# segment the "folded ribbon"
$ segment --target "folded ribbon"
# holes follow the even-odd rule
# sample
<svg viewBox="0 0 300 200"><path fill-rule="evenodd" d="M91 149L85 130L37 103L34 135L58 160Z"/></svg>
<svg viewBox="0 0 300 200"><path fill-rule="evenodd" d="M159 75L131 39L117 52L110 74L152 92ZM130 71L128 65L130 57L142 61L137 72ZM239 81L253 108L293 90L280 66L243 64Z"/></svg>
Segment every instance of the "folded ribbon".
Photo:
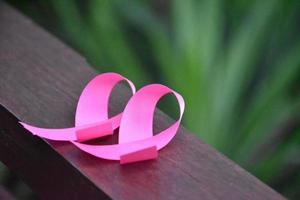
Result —
<svg viewBox="0 0 300 200"><path fill-rule="evenodd" d="M135 93L135 86L131 81L124 77L116 73L104 73L97 76L88 83L81 94L77 105L75 121L75 127L69 128L54 129L42 128L35 127L24 123L20 122L24 127L35 135L48 139L62 141L78 141L82 142L88 140L93 139L107 135L113 134L113 130L119 127L121 116L122 118L122 113L120 113L115 116L111 118L108 118L108 110L109 98L112 91L115 86L121 81L127 81L131 89L132 93Z"/></svg>
<svg viewBox="0 0 300 200"><path fill-rule="evenodd" d="M152 84L142 88L132 96L124 110L120 125L119 134L119 143L111 145L92 145L71 141L75 145L82 150L97 157L112 160L120 160L121 164L144 160L153 159L157 157L157 151L166 146L175 135L179 126L184 110L184 101L181 95L167 87L159 84ZM161 97L169 93L174 94L179 104L180 111L180 115L178 120L168 128L153 136L153 117L156 106Z"/></svg>
<svg viewBox="0 0 300 200"><path fill-rule="evenodd" d="M135 93L135 88L132 82L119 74L113 73L104 73L94 78L84 89L79 99L76 111L75 122L75 127L71 128L53 129L39 128L20 122L25 128L34 134L47 139L65 141L70 141L81 150L100 158L112 160L120 160L121 164L157 158L158 151L168 144L175 135L179 126L184 110L184 101L181 95L166 86L158 84L153 84L145 86ZM179 104L180 112L179 118L168 128L155 135L153 133L153 119L156 106L159 100L164 96L169 93L173 94L176 98ZM109 98L113 88L118 83L123 80L127 81L134 95L129 100L123 112L111 118L108 118L108 108ZM108 145L93 145L80 143L84 141L101 137L107 135L113 134L113 130L120 127L118 144Z"/></svg>

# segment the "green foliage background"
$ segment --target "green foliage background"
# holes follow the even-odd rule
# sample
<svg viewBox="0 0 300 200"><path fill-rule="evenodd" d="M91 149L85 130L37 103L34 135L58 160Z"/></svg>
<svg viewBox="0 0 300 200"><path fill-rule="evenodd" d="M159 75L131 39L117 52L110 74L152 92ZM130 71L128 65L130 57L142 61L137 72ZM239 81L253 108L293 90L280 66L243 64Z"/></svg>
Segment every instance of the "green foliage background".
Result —
<svg viewBox="0 0 300 200"><path fill-rule="evenodd" d="M86 1L66 0L52 1L10 1L39 23L67 42L85 56L91 65L102 71L114 71L125 75L135 82L138 86L155 81L166 84L183 94L187 105L183 123L202 139L215 147L265 182L288 197L296 199L300 199L300 112L300 36L300 2L296 0L257 0L253 1L237 0L194 0L152 1L90 0Z"/></svg>

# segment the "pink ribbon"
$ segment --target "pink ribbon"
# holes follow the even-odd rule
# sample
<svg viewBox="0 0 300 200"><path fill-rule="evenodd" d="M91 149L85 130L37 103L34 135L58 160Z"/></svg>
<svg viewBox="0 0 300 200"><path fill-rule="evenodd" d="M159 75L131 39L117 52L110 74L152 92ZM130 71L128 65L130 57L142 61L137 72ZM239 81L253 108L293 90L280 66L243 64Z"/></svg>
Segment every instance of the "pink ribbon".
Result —
<svg viewBox="0 0 300 200"><path fill-rule="evenodd" d="M120 160L121 164L157 158L159 150L166 146L175 135L180 124L184 110L184 101L181 95L166 86L158 84L153 84L145 86L133 95L127 104L123 112L109 119L107 112L109 95L115 85L122 80L127 80L134 94L135 89L132 83L127 79L117 74L111 73L106 73L98 76L89 83L82 93L77 107L76 114L75 127L66 129L46 129L38 128L22 123L24 127L33 133L41 137L57 140L67 140L71 142L80 149L90 154L100 158L112 160ZM153 118L155 109L158 102L162 97L169 93L173 94L176 98L179 104L180 112L179 118L168 128L155 135L153 133ZM93 145L80 143L80 142L99 137L113 133L113 129L117 128L120 125L118 144L108 145ZM96 121L100 119L100 122Z"/></svg>
<svg viewBox="0 0 300 200"><path fill-rule="evenodd" d="M36 127L20 122L25 128L33 133L33 134L43 138L59 141L77 141L81 142L97 138L108 135L112 135L114 130L119 127L121 116L122 118L122 112L112 118L108 118L108 110L109 98L112 91L115 86L121 81L127 81L133 93L135 93L135 86L131 81L124 77L116 73L104 73L97 76L90 81L81 93L77 106L75 120L75 127L70 128L52 129L40 128Z"/></svg>

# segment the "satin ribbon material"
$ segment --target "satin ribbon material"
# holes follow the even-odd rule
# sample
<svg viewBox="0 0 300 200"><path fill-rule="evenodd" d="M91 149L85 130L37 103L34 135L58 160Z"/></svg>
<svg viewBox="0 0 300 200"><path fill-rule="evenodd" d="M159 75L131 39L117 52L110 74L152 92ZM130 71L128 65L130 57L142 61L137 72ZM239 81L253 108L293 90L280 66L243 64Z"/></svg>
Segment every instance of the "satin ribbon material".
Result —
<svg viewBox="0 0 300 200"><path fill-rule="evenodd" d="M120 113L115 116L111 118L108 118L108 110L109 98L112 91L115 86L121 81L127 81L131 89L132 93L135 93L135 86L131 81L124 77L116 73L104 73L97 76L90 81L84 89L81 94L77 105L75 121L75 127L70 128L52 129L35 127L25 123L20 122L24 127L35 135L44 138L52 140L63 141L77 141L81 142L101 137L107 135L111 135L115 129L119 127L121 116L122 118L122 113Z"/></svg>
<svg viewBox="0 0 300 200"><path fill-rule="evenodd" d="M140 89L129 101L124 110L120 125L119 134L119 143L111 145L92 145L75 142L72 143L82 150L97 157L112 160L120 160L121 164L157 158L158 153L156 152L167 145L175 135L180 124L184 110L185 105L182 96L166 86L158 84L151 84ZM179 119L168 128L153 136L153 118L155 109L158 102L163 96L170 93L172 93L176 98L179 104L180 112Z"/></svg>
<svg viewBox="0 0 300 200"><path fill-rule="evenodd" d="M134 85L131 81L120 75L115 73L104 73L94 78L84 89L79 99L76 111L75 122L75 127L59 129L48 129L36 127L20 122L23 126L35 135L45 138L53 140L69 141L82 150L94 156L105 159L112 160L120 160L121 164L157 158L159 150L166 146L175 135L180 124L184 110L185 105L183 97L173 90L161 84L153 84L145 86L135 93L135 89ZM153 118L157 103L162 97L170 93L175 96L179 104L180 116L171 126L155 135L153 132ZM109 97L115 85L124 80L128 82L134 95L129 100L123 112L111 118L108 118L108 109ZM108 145L93 145L81 143L87 140L98 138L107 135L113 134L113 130L119 127L119 133L118 144Z"/></svg>

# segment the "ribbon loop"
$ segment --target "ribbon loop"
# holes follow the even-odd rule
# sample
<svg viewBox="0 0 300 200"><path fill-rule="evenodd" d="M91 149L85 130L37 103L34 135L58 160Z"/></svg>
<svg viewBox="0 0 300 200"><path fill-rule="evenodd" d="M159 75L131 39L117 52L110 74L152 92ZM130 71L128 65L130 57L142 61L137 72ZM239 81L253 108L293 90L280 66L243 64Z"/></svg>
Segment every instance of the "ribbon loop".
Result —
<svg viewBox="0 0 300 200"><path fill-rule="evenodd" d="M119 144L109 145L92 145L75 142L72 143L82 150L97 157L114 160L120 160L121 164L122 164L144 160L153 159L157 157L157 151L161 149L168 144L175 135L180 124L184 110L184 101L181 95L166 86L158 84L151 84L140 89L129 101L124 110L120 125L119 136ZM159 100L165 95L170 93L174 94L179 104L180 111L180 115L177 121L169 127L156 135L153 135L153 129L152 131L154 111Z"/></svg>
<svg viewBox="0 0 300 200"><path fill-rule="evenodd" d="M135 88L132 82L119 74L113 73L105 73L97 76L89 82L82 92L77 105L75 120L75 126L70 128L56 129L39 128L20 122L23 126L34 134L47 139L65 141L70 141L80 149L99 158L114 160L120 160L121 164L157 158L159 150L166 146L175 135L180 124L184 110L185 105L182 96L173 90L161 84L153 84L145 86L135 93ZM164 95L172 93L178 101L180 113L179 118L168 128L155 135L153 133L153 117L158 102ZM108 118L108 107L110 94L118 82L126 80L134 94L129 100L123 112L118 114L114 117ZM92 145L80 143L88 140L93 139L107 135L111 135L115 129L120 126L118 144L108 145Z"/></svg>
<svg viewBox="0 0 300 200"><path fill-rule="evenodd" d="M79 141L81 142L100 137L113 134L114 129L119 127L121 116L122 118L122 112L112 118L108 119L108 110L109 98L112 91L115 86L121 81L127 81L131 89L132 93L135 93L135 87L131 81L124 77L118 74L114 73L104 73L97 76L90 81L81 93L77 106L75 120L75 127L70 128L52 129L35 127L24 123L20 122L23 126L34 134L47 139L61 141Z"/></svg>

